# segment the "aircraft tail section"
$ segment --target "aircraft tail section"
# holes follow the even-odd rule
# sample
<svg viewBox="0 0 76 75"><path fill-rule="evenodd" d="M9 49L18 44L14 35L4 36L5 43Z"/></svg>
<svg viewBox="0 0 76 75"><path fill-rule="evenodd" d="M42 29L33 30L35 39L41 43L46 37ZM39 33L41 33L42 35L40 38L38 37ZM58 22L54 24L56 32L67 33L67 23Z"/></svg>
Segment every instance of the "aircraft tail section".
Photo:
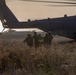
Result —
<svg viewBox="0 0 76 75"><path fill-rule="evenodd" d="M5 7L5 18L6 22L10 23L14 23L18 22L17 18L16 18L9 8L6 6Z"/></svg>
<svg viewBox="0 0 76 75"><path fill-rule="evenodd" d="M7 6L5 2L5 0L0 0L0 21L1 19L2 23L7 22L5 23L9 25L13 23L18 23L19 22L12 12L11 11Z"/></svg>
<svg viewBox="0 0 76 75"><path fill-rule="evenodd" d="M0 0L0 19L1 21L4 17L4 10L5 0Z"/></svg>

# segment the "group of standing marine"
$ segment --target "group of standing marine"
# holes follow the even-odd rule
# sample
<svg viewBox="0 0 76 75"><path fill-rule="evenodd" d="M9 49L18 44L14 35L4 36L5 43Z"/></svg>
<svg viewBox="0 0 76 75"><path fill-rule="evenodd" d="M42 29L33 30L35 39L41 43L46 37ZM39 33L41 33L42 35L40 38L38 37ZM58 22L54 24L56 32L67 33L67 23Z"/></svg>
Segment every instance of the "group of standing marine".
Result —
<svg viewBox="0 0 76 75"><path fill-rule="evenodd" d="M45 33L47 34L43 37L42 38L41 34L37 34L37 31L36 33L35 31L33 36L30 34L29 33L23 42L24 44L26 42L29 47L35 46L34 47L36 48L43 45L46 46L50 46L51 44L51 42L53 38L52 34L49 32L50 33Z"/></svg>

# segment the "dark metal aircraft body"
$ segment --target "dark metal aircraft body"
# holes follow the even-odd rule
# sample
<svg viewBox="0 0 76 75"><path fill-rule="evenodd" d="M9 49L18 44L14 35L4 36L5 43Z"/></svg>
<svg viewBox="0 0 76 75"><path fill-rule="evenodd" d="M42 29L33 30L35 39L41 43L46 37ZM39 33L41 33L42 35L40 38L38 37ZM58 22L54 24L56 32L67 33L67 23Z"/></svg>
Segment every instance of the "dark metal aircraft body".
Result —
<svg viewBox="0 0 76 75"><path fill-rule="evenodd" d="M13 29L17 28L15 29L20 28L38 28L42 30L47 32L51 31L52 34L57 35L63 36L66 37L73 39L76 39L76 16L69 16L69 18L66 14L64 17L56 18L50 18L46 19L38 20L31 21L29 20L25 22L19 22L12 12L11 11L7 6L5 2L5 0L0 0L0 19L2 22L4 28L9 28Z"/></svg>

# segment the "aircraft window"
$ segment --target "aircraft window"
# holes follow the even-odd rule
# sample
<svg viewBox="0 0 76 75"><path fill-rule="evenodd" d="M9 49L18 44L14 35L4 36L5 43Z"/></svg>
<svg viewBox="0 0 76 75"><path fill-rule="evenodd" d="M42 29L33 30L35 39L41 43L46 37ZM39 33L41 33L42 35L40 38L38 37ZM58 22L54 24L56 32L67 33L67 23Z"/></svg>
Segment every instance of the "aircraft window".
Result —
<svg viewBox="0 0 76 75"><path fill-rule="evenodd" d="M4 18L4 23L6 23L6 20Z"/></svg>
<svg viewBox="0 0 76 75"><path fill-rule="evenodd" d="M5 24L6 22L6 20L4 18L2 21L2 24Z"/></svg>

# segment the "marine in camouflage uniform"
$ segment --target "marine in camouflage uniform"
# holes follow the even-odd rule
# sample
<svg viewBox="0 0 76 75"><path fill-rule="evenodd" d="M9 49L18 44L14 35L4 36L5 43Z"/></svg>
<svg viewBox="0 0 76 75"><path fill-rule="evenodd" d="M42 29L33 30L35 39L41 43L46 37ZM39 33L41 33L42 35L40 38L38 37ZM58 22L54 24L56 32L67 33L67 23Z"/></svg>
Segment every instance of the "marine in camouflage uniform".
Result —
<svg viewBox="0 0 76 75"><path fill-rule="evenodd" d="M33 36L34 44L35 48L39 47L39 37L35 31Z"/></svg>
<svg viewBox="0 0 76 75"><path fill-rule="evenodd" d="M50 31L48 34L48 45L52 45L51 44L53 37Z"/></svg>
<svg viewBox="0 0 76 75"><path fill-rule="evenodd" d="M31 34L28 34L26 38L23 42L24 44L26 42L28 46L32 47L33 45L33 36L32 38Z"/></svg>
<svg viewBox="0 0 76 75"><path fill-rule="evenodd" d="M53 37L51 33L47 33L44 37L44 46L50 46L52 41Z"/></svg>
<svg viewBox="0 0 76 75"><path fill-rule="evenodd" d="M41 34L38 35L39 39L39 46L42 46L43 42L43 36L42 38Z"/></svg>

